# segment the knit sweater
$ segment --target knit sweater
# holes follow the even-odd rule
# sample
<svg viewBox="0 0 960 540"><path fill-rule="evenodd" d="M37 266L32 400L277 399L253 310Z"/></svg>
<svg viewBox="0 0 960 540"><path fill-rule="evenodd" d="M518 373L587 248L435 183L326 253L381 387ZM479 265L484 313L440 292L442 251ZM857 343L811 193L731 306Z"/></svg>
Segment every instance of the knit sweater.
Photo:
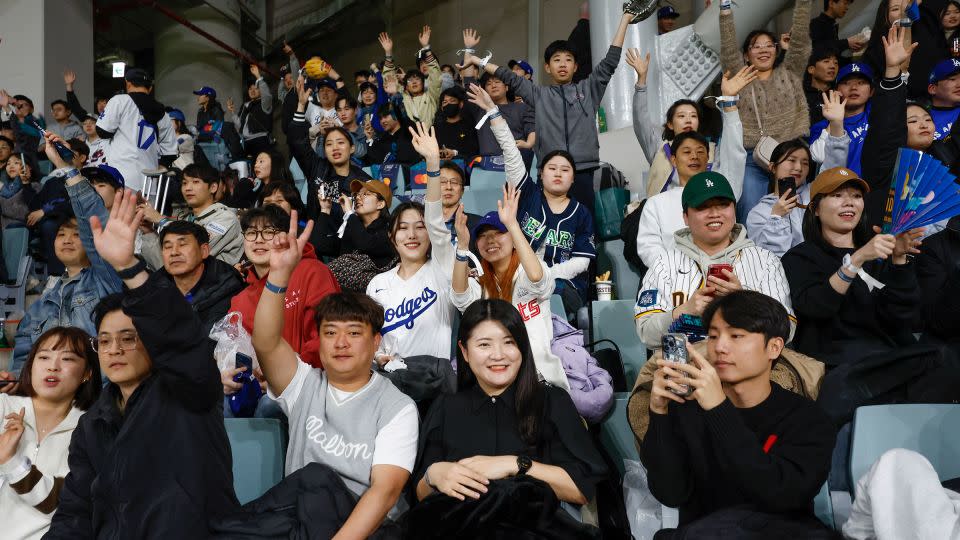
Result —
<svg viewBox="0 0 960 540"><path fill-rule="evenodd" d="M796 0L791 31L790 47L782 64L774 68L771 76L766 80L756 80L741 92L741 99L738 106L743 127L744 148L753 149L761 137L760 120L763 126L763 135L769 136L780 142L807 135L810 127L809 116L803 85L803 77L811 50L809 27L811 0ZM737 73L745 64L740 47L736 40L734 17L730 12L721 11L720 20L721 46L721 65L724 72Z"/></svg>

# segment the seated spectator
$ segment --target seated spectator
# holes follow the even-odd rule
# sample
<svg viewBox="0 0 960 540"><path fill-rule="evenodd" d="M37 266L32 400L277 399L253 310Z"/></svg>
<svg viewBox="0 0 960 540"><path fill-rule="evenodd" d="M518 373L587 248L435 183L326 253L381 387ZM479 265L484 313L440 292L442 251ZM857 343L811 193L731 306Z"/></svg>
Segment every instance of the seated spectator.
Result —
<svg viewBox="0 0 960 540"><path fill-rule="evenodd" d="M286 160L275 148L258 154L253 166L253 178L243 178L238 180L232 193L226 204L232 208L241 209L248 209L262 204L263 188L272 183L292 183L293 181L290 175Z"/></svg>
<svg viewBox="0 0 960 540"><path fill-rule="evenodd" d="M657 16L658 34L665 34L673 30L676 24L676 20L680 17L680 13L676 9L668 5L657 10Z"/></svg>
<svg viewBox="0 0 960 540"><path fill-rule="evenodd" d="M845 16L853 0L824 0L824 5L822 13L810 21L809 28L811 42L814 49L833 50L836 57L849 50L855 53L863 50L867 44L867 40L859 33L844 39L839 39L839 20Z"/></svg>
<svg viewBox="0 0 960 540"><path fill-rule="evenodd" d="M73 114L68 103L60 98L51 102L51 115L54 121L45 127L49 131L54 133L64 140L77 139L81 139L84 135L82 126L71 118ZM39 144L38 153L43 153L43 147L45 144L45 140L41 139Z"/></svg>
<svg viewBox="0 0 960 540"><path fill-rule="evenodd" d="M960 59L951 58L941 61L935 65L933 70L930 74L928 92L931 99L931 113L935 126L935 141L943 138L950 133L952 126L960 112Z"/></svg>
<svg viewBox="0 0 960 540"><path fill-rule="evenodd" d="M364 163L371 165L380 165L386 163L398 163L405 166L413 165L419 161L419 156L413 148L411 143L409 134L403 127L403 123L400 119L400 112L395 104L388 102L379 109L377 115L383 129L371 142L370 133L367 133L369 147Z"/></svg>
<svg viewBox="0 0 960 540"><path fill-rule="evenodd" d="M960 284L960 217L953 217L948 223L945 229L925 239L921 253L916 258L916 274L922 294L921 314L922 330L926 336L950 343L960 343L960 317L954 316L960 305L955 299L960 298L957 294Z"/></svg>
<svg viewBox="0 0 960 540"><path fill-rule="evenodd" d="M338 96L335 107L338 118L344 128L350 133L354 149L351 157L358 162L361 162L367 151L366 136L364 129L358 122L357 111L358 113L358 104L356 100L349 96ZM319 145L325 148L324 144Z"/></svg>
<svg viewBox="0 0 960 540"><path fill-rule="evenodd" d="M438 100L441 90L441 76L439 63L430 47L430 40L432 32L430 26L424 26L418 35L419 43L421 48L418 57L418 66L426 66L420 71L410 71L403 80L402 103L406 117L412 122L420 122L426 125L433 125L438 107ZM389 35L385 32L380 34L378 38L385 54L383 70L385 76L391 74L398 74L393 57L393 42Z"/></svg>
<svg viewBox="0 0 960 540"><path fill-rule="evenodd" d="M4 536L21 539L38 539L48 530L68 469L68 448L79 419L98 398L102 386L99 365L88 334L77 328L57 327L45 332L31 349L21 375L19 395L0 394L0 417L4 418L0 436L0 519L4 519Z"/></svg>
<svg viewBox="0 0 960 540"><path fill-rule="evenodd" d="M450 286L455 256L460 256L451 241L452 235L443 220L441 194L440 148L433 128L428 129L418 123L418 131L413 131L413 144L425 159L428 180L424 203L404 202L393 211L389 226L389 239L399 258L399 264L387 271L376 275L366 287L367 294L383 306L385 311L384 326L381 330L382 339L377 354L377 361L382 365L395 358L404 358L423 355L450 360L451 350L450 343L442 337L451 335L457 311L451 299Z"/></svg>
<svg viewBox="0 0 960 540"><path fill-rule="evenodd" d="M30 159L22 153L11 155L7 160L5 169L6 177L0 187L0 230L15 224L22 226L26 224L30 204L36 195L37 186L34 180L39 178L38 171Z"/></svg>
<svg viewBox="0 0 960 540"><path fill-rule="evenodd" d="M176 287L187 300L200 319L203 330L208 333L214 324L220 320L228 313L233 297L244 289L244 281L234 267L212 255L210 249L210 239L207 229L197 223L186 221L173 221L161 230L159 237L163 261L163 266L158 272L175 283Z"/></svg>
<svg viewBox="0 0 960 540"><path fill-rule="evenodd" d="M329 264L342 288L356 292L364 292L373 277L393 266L396 257L393 246L389 238L390 206L392 202L392 195L389 187L381 181L371 180L364 182L353 180L351 184L352 196L340 195L339 202L341 220L333 212L333 202L329 199L320 199L320 211L318 215L316 231L310 239L319 255L335 258Z"/></svg>
<svg viewBox="0 0 960 540"><path fill-rule="evenodd" d="M649 68L649 53L642 57L638 49L628 49L626 57L627 64L634 68L637 74L637 81L633 98L633 129L650 167L647 179L646 198L652 197L672 187L680 186L675 167L671 162L672 155L671 146L678 134L688 132L700 133L701 106L696 102L686 99L677 100L666 111L666 122L661 125L654 122L650 116L647 89L647 76ZM717 159L716 154L717 145L713 142L709 142L707 161L712 164ZM736 146L724 145L724 151ZM726 157L721 161L728 161L734 157Z"/></svg>
<svg viewBox="0 0 960 540"><path fill-rule="evenodd" d="M696 175L683 187L682 216L687 227L675 232L676 244L672 251L661 250L659 256L643 278L635 309L637 333L649 348L658 349L665 334L673 331L673 326L682 314L700 318L708 306L717 299L739 290L751 290L765 294L783 305L791 319L791 331L796 321L792 313L789 287L778 257L747 238L746 227L736 223L734 193L729 183L717 172L704 172ZM710 266L728 263L733 270L721 269L720 277L710 272Z"/></svg>
<svg viewBox="0 0 960 540"><path fill-rule="evenodd" d="M811 126L823 120L821 108L822 100L822 94L834 89L839 65L838 54L835 49L815 46L807 64L806 75L804 79L804 91L808 106Z"/></svg>
<svg viewBox="0 0 960 540"><path fill-rule="evenodd" d="M468 257L457 257L452 280L453 302L462 314L472 303L482 299L501 299L512 303L520 313L530 338L537 370L541 377L551 384L569 391L569 383L559 358L551 352L550 345L553 335L550 300L556 284L553 271L532 249L517 220L521 192L509 183L504 188L503 200L498 203L498 210L487 213L472 230L468 229L462 210L458 212L455 226L460 246L470 245L471 238L475 239L481 258L478 279L469 278Z"/></svg>
<svg viewBox="0 0 960 540"><path fill-rule="evenodd" d="M171 218L161 215L147 203L142 204L145 219L156 224L161 232L173 220L185 220L199 224L206 230L209 237L209 255L231 265L237 264L243 253L242 232L235 210L215 201L216 192L223 188L218 172L210 166L194 164L187 167L183 172L181 191L186 202L188 209ZM155 235L149 234L144 236L144 243L142 252L148 263L155 264L162 240Z"/></svg>
<svg viewBox="0 0 960 540"><path fill-rule="evenodd" d="M8 178L6 174L6 166L8 160L13 153L15 143L12 139L2 135L0 135L0 181L6 182Z"/></svg>
<svg viewBox="0 0 960 540"><path fill-rule="evenodd" d="M479 151L475 124L476 120L465 111L466 94L461 87L455 86L443 91L441 95L441 113L436 122L437 139L441 148L441 159L449 160L457 158L470 162Z"/></svg>
<svg viewBox="0 0 960 540"><path fill-rule="evenodd" d="M383 130L380 124L378 112L381 106L387 102L387 95L375 82L365 82L360 84L359 89L360 102L357 115L359 119L358 122L362 122L365 130L367 124L370 124L377 134Z"/></svg>
<svg viewBox="0 0 960 540"><path fill-rule="evenodd" d="M121 290L122 283L116 272L102 258L93 245L90 217L98 217L101 223L107 221L107 212L99 194L77 170L71 169L65 183L75 217L63 221L58 228L54 246L56 255L67 271L61 276L52 278L37 301L31 304L22 318L17 329L11 366L13 372L19 373L33 344L40 335L51 328L61 326L77 327L92 335L96 334L91 315L98 299ZM48 133L46 150L48 158L57 168L67 168L66 164L53 147L53 141L64 143L52 133Z"/></svg>
<svg viewBox="0 0 960 540"><path fill-rule="evenodd" d="M34 153L33 150L39 147L39 143L41 136L40 132L34 124L45 127L46 123L42 115L34 116L34 104L30 98L21 94L10 96L4 89L0 94L0 106L9 119L12 128L16 136L16 146L24 152Z"/></svg>
<svg viewBox="0 0 960 540"><path fill-rule="evenodd" d="M497 107L489 96L477 84L470 88L470 100L492 117L491 128L502 147L508 184L520 190L519 222L521 229L540 259L552 268L552 273L557 282L554 291L564 297L565 304L574 312L587 301L589 295L587 269L596 256L592 214L580 203L570 198L569 193L574 181L575 173L574 158L566 151L556 150L542 157L539 186L527 173L515 142L504 119L497 115Z"/></svg>
<svg viewBox="0 0 960 540"><path fill-rule="evenodd" d="M457 240L455 228L456 213L461 206L461 202L465 189L466 176L464 170L453 161L441 161L440 168L441 203L444 223L452 235L451 242L457 247ZM466 212L467 226L471 230L480 219L480 216ZM473 249L472 245L469 249Z"/></svg>
<svg viewBox="0 0 960 540"><path fill-rule="evenodd" d="M493 531L509 528L517 508L524 508L542 496L522 497L504 487L510 481L531 483L561 501L582 505L594 499L597 485L607 470L567 392L539 381L530 340L520 313L510 304L501 300L478 300L465 311L458 334L458 393L437 398L423 423L414 477L418 503L407 517L411 534L418 538L450 538L468 534L472 537L496 537ZM471 512L482 499L489 503L497 493L508 498L483 513ZM558 515L540 521L554 532L563 531L565 519ZM464 519L435 520L443 507L442 516L457 511ZM511 534L527 536L511 527ZM528 533L545 533L531 529Z"/></svg>
<svg viewBox="0 0 960 540"><path fill-rule="evenodd" d="M263 206L272 205L280 207L285 213L290 214L292 210L296 210L301 219L297 226L304 226L307 224L301 220L305 215L305 207L299 191L293 184L287 183L276 183L267 185L264 190Z"/></svg>
<svg viewBox="0 0 960 540"><path fill-rule="evenodd" d="M284 322L282 336L285 342L309 365L322 368L319 355L318 328L315 319L317 304L327 295L340 292L340 287L329 268L318 260L312 245L308 243L303 247L301 259L294 270L290 279L283 312ZM262 207L249 210L242 215L241 223L244 233L244 250L247 263L243 273L248 286L232 298L229 311L241 313L243 327L252 335L256 308L266 285L270 269L270 247L277 234L290 228L290 215L277 206L267 204Z"/></svg>
<svg viewBox="0 0 960 540"><path fill-rule="evenodd" d="M273 147L272 139L273 117L273 97L270 92L269 86L261 75L259 65L251 64L249 69L254 78L247 86L247 93L249 100L242 105L238 114L231 98L227 100L227 108L230 114L228 118L234 125L242 139L245 155L250 159L254 159L262 152L267 151Z"/></svg>
<svg viewBox="0 0 960 540"><path fill-rule="evenodd" d="M524 157L524 163L529 168L533 155L533 150L536 140L535 109L528 104L508 99L508 86L494 74L484 73L478 84L488 93L506 121L519 149ZM502 151L488 123L484 123L477 132L479 156L500 156ZM476 49L479 44L480 36L475 29L465 29L463 33L464 47ZM478 82L476 78L477 68L471 64L462 70L464 88L468 88L473 84ZM468 101L466 107L472 117L479 119L486 113Z"/></svg>
<svg viewBox="0 0 960 540"><path fill-rule="evenodd" d="M26 218L26 225L34 230L40 241L40 251L46 263L48 274L58 275L64 273L64 266L60 263L55 254L54 244L58 229L63 220L73 215L65 185L64 175L69 172L65 170L57 170L40 182L37 193L31 197L27 205L29 212ZM67 144L74 153L70 164L74 170L83 168L90 151L87 145L78 139L69 139Z"/></svg>
<svg viewBox="0 0 960 540"><path fill-rule="evenodd" d="M836 80L836 90L843 99L844 112L843 127L850 140L847 155L847 163L835 166L843 166L861 175L861 158L865 140L869 130L873 96L875 91L873 70L866 64L860 63L851 63L840 69ZM815 161L821 163L825 161L826 146L828 137L828 120L826 118L811 126L809 141L811 146L811 153Z"/></svg>
<svg viewBox="0 0 960 540"><path fill-rule="evenodd" d="M80 170L81 175L86 178L94 190L100 197L105 210L109 211L112 207L117 192L125 190L124 179L117 169L105 165L101 165L96 167L85 167Z"/></svg>
<svg viewBox="0 0 960 540"><path fill-rule="evenodd" d="M380 528L388 517L395 518L405 506L399 496L412 471L416 456L418 420L416 405L383 376L371 371L371 364L381 339L379 332L383 325L383 308L364 294L337 293L326 296L315 308L322 370L305 364L283 338L285 293L310 236L310 224L298 238L296 225L292 223L288 232L275 238L269 253L269 278L257 307L253 328L253 344L267 380L269 395L278 401L291 426L285 468L287 476L310 463L319 463L335 471L344 484L323 486L330 490L348 489L356 503L356 507L316 518L338 521L339 534L346 538L366 538ZM329 441L337 440L354 450L346 452L330 452Z"/></svg>
<svg viewBox="0 0 960 540"><path fill-rule="evenodd" d="M960 379L960 369L949 350L917 343L913 333L922 297L914 267L907 254L918 254L922 229L914 229L897 235L869 233L864 207L864 194L870 189L867 182L848 169L834 168L820 174L810 188L810 201L804 217L804 241L786 253L782 260L790 286L792 303L799 319L794 344L796 350L823 361L828 367L818 399L826 411L839 422L850 420L857 405L868 403L954 401ZM865 383L862 373L870 373L870 384Z"/></svg>
<svg viewBox="0 0 960 540"><path fill-rule="evenodd" d="M809 148L801 138L779 144L771 155L771 192L764 196L750 212L745 225L749 236L760 247L768 250L780 257L792 247L803 241L802 223L804 210L809 201L809 180L812 158ZM830 118L825 158L819 169L826 170L835 167L841 167L846 164L849 139L842 123L843 107L836 92L831 91L829 98L824 94L822 111ZM792 179L794 187L779 193L780 180Z"/></svg>
<svg viewBox="0 0 960 540"><path fill-rule="evenodd" d="M103 373L110 381L88 413L81 418L71 442L68 472L47 539L101 538L198 538L207 536L208 520L240 509L232 483L230 448L219 405L222 399L219 374L212 359L213 345L187 301L170 281L159 275L149 276L133 252L139 220L136 215L136 193L130 191L116 200L104 229L100 218L92 218L96 250L124 280L127 292L103 296L96 308L96 345ZM149 454L163 457L151 461L142 459Z"/></svg>
<svg viewBox="0 0 960 540"><path fill-rule="evenodd" d="M99 117L92 115L83 116L81 123L84 134L83 140L87 145L89 149L89 155L85 166L95 167L102 164L106 164L106 149L110 141L100 137L96 129L96 123Z"/></svg>
<svg viewBox="0 0 960 540"><path fill-rule="evenodd" d="M736 525L722 529L734 537L747 534L741 521L754 519L768 535L780 530L791 530L797 538L831 538L835 537L813 515L813 499L828 476L836 432L828 417L811 401L770 382L770 371L782 352L790 330L788 315L782 304L758 292L739 291L719 299L707 308L703 317L709 332L706 359L688 345L689 364L673 363L659 360L651 392L649 428L640 447L640 457L648 472L649 488L660 503L679 508L679 529L659 532L655 538L680 538L687 534L699 536L724 524ZM728 515L743 516L734 521Z"/></svg>
<svg viewBox="0 0 960 540"><path fill-rule="evenodd" d="M178 158L173 162L173 167L182 170L194 163L196 151L203 155L202 149L198 150L195 145L195 141L193 135L186 126L185 115L178 109L172 109L167 112L173 126L176 137L178 153ZM205 155L199 161L206 161Z"/></svg>
<svg viewBox="0 0 960 540"><path fill-rule="evenodd" d="M647 200L640 217L637 236L637 248L639 257L648 268L652 267L659 255L659 250L670 251L674 245L674 233L683 227L681 200L683 189L689 179L698 173L707 171L709 144L705 138L695 131L686 131L676 135L670 146L670 161L676 172L678 186L657 194ZM720 174L728 180L737 200L742 196L743 180L742 164L746 155L742 142L742 127L737 111L737 101L722 102L723 136L717 148L716 157L709 170ZM732 77L722 79L721 93L726 96L737 96L742 89L757 78L757 73L748 66Z"/></svg>

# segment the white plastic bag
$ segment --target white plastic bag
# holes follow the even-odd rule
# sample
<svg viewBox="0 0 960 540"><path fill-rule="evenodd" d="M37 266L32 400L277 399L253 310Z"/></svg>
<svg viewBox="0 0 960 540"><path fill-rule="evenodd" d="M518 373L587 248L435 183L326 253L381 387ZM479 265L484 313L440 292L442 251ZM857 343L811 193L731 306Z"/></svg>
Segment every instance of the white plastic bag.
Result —
<svg viewBox="0 0 960 540"><path fill-rule="evenodd" d="M624 459L625 474L623 479L624 501L632 535L635 540L651 540L656 532L660 530L662 525L661 505L651 493L648 487L647 473L643 465L638 461Z"/></svg>
<svg viewBox="0 0 960 540"><path fill-rule="evenodd" d="M251 335L243 328L241 313L235 311L227 314L224 318L213 325L209 337L217 342L214 354L218 367L221 372L227 369L232 369L236 367L236 353L243 353L253 359L254 369L259 369L259 364L252 343Z"/></svg>

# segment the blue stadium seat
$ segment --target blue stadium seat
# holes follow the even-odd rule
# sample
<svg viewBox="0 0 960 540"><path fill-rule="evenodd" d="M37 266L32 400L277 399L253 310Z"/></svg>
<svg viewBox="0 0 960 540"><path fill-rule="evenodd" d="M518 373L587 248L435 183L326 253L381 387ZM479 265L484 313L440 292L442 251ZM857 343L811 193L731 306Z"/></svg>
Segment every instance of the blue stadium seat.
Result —
<svg viewBox="0 0 960 540"><path fill-rule="evenodd" d="M204 154L211 165L219 171L225 170L230 160L230 153L223 141L217 142L200 142L196 143Z"/></svg>
<svg viewBox="0 0 960 540"><path fill-rule="evenodd" d="M28 255L29 239L29 230L24 227L9 227L3 230L3 256L8 278L14 282L9 285L0 285L0 309L4 318L14 318L25 312L25 300L27 283L30 271L33 266L33 259Z"/></svg>
<svg viewBox="0 0 960 540"><path fill-rule="evenodd" d="M558 294L552 294L550 301L551 313L561 316L561 318L565 318L565 309L563 305L562 297Z"/></svg>
<svg viewBox="0 0 960 540"><path fill-rule="evenodd" d="M814 500L814 511L817 518L826 525L832 529L838 529L834 516L832 501L827 483L824 483Z"/></svg>
<svg viewBox="0 0 960 540"><path fill-rule="evenodd" d="M602 339L609 339L616 343L620 349L624 366L628 388L632 388L641 368L647 360L647 349L637 334L634 319L634 310L635 300L596 301L592 302L591 331L591 341L596 341Z"/></svg>
<svg viewBox="0 0 960 540"><path fill-rule="evenodd" d="M296 159L291 159L289 164L288 169L294 181L301 181L305 180L305 175Z"/></svg>
<svg viewBox="0 0 960 540"><path fill-rule="evenodd" d="M611 279L614 285L614 298L622 300L636 300L640 285L643 277L623 257L624 242L620 239L604 241L597 246L598 258L598 274L607 270L611 270Z"/></svg>
<svg viewBox="0 0 960 540"><path fill-rule="evenodd" d="M244 504L259 497L282 480L284 473L284 464L286 440L280 421L276 419L246 418L229 418L224 421L232 452L234 486L239 502Z"/></svg>
<svg viewBox="0 0 960 540"><path fill-rule="evenodd" d="M614 394L615 401L608 416L600 426L600 442L608 454L613 460L619 471L621 478L625 471L623 460L627 459L639 461L639 456L636 446L636 440L628 421L627 412L627 404L630 396L630 392L619 392Z"/></svg>
<svg viewBox="0 0 960 540"><path fill-rule="evenodd" d="M502 171L492 171L476 168L471 171L469 181L471 189L494 190L501 194L503 186L506 181L506 174Z"/></svg>
<svg viewBox="0 0 960 540"><path fill-rule="evenodd" d="M497 202L502 198L502 188L492 189L477 189L472 187L464 191L461 201L466 212L476 214L482 216L488 212L497 210Z"/></svg>
<svg viewBox="0 0 960 540"><path fill-rule="evenodd" d="M902 448L915 451L925 456L933 466L941 480L960 478L960 429L960 404L898 404L860 407L856 412L853 422L852 439L850 453L850 487L856 486L857 482L886 451L897 448Z"/></svg>

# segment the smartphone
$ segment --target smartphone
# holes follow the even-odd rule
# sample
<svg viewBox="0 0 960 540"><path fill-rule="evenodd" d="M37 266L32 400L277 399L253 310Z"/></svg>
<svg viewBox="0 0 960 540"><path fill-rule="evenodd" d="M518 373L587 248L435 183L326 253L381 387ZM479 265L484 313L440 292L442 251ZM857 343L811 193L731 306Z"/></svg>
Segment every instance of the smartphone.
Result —
<svg viewBox="0 0 960 540"><path fill-rule="evenodd" d="M14 380L4 379L0 381L0 386L2 386L10 384L14 384L19 382L19 380L13 379Z"/></svg>
<svg viewBox="0 0 960 540"><path fill-rule="evenodd" d="M250 356L240 352L236 352L236 368L246 367L246 373L252 373L253 369L253 360Z"/></svg>
<svg viewBox="0 0 960 540"><path fill-rule="evenodd" d="M685 334L675 333L668 333L663 336L662 341L662 350L664 361L685 364L689 364L689 358L686 346L687 340ZM686 390L681 392L671 389L670 390L676 394L683 397L689 396L693 389L686 385L680 385Z"/></svg>
<svg viewBox="0 0 960 540"><path fill-rule="evenodd" d="M708 266L708 277L712 276L724 281L727 281L727 276L723 274L722 270L726 270L732 273L733 269L732 264L725 263L720 264L713 264Z"/></svg>
<svg viewBox="0 0 960 540"><path fill-rule="evenodd" d="M784 193L789 189L792 190L791 195L796 195L796 179L793 177L786 177L777 180L777 195L780 196Z"/></svg>

